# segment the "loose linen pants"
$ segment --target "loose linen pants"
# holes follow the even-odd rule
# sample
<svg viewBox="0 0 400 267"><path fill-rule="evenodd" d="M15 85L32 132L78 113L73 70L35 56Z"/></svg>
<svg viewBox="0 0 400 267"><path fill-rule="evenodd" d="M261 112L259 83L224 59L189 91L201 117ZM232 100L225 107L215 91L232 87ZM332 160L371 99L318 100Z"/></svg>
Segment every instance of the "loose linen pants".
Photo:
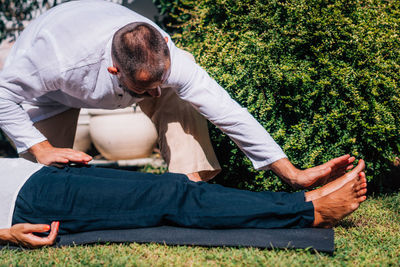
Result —
<svg viewBox="0 0 400 267"><path fill-rule="evenodd" d="M161 175L92 167L84 167L78 168L66 167L62 169L51 167L44 167L29 178L20 191L16 201L12 224L22 223L49 224L53 221L60 221L60 233L71 233L107 229L121 229L156 226L161 225L176 225L184 227L209 228L295 228L310 227L314 219L314 211L312 202L305 202L304 192L292 193L276 192L253 192L229 188L203 182L192 182L184 175L180 174L168 173Z"/></svg>

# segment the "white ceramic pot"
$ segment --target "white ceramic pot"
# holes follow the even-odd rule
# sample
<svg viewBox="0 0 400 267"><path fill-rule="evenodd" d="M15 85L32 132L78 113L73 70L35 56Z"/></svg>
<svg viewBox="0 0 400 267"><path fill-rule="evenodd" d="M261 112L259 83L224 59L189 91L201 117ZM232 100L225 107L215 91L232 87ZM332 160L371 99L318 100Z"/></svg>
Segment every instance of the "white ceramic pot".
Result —
<svg viewBox="0 0 400 267"><path fill-rule="evenodd" d="M157 140L157 132L155 127L151 120L137 107L136 112L133 107L129 107L129 108L117 110L89 110L90 116L91 114L89 128L92 141L98 151L108 160L120 160L142 158L148 157L152 152Z"/></svg>

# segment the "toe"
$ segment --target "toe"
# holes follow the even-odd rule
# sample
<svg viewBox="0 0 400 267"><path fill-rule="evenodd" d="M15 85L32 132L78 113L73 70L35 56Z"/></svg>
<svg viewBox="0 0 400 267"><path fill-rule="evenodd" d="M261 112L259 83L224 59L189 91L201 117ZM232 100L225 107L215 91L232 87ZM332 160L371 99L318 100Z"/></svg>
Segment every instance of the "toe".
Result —
<svg viewBox="0 0 400 267"><path fill-rule="evenodd" d="M359 205L359 203L363 202L362 201L358 201L353 203L350 205L350 209L351 207L352 211L356 211L354 210L358 209ZM360 196L359 200L361 198Z"/></svg>
<svg viewBox="0 0 400 267"><path fill-rule="evenodd" d="M363 196L367 193L367 189L365 188L360 190L357 192L357 194L359 197Z"/></svg>
<svg viewBox="0 0 400 267"><path fill-rule="evenodd" d="M364 195L362 197L361 195L358 199L359 204L360 203L366 200L367 197Z"/></svg>

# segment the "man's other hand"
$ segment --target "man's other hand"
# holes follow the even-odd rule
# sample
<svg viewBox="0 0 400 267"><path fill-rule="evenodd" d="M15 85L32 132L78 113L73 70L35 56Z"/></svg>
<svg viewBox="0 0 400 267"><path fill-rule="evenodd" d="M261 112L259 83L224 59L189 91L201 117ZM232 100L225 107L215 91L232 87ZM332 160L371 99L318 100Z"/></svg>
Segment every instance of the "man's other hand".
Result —
<svg viewBox="0 0 400 267"><path fill-rule="evenodd" d="M54 244L58 233L59 227L59 222L52 222L51 226L44 224L31 224L27 223L15 224L9 229L9 233L6 241L27 247L33 248L37 248ZM35 233L41 233L49 231L51 229L50 234L46 237L40 237L33 234Z"/></svg>
<svg viewBox="0 0 400 267"><path fill-rule="evenodd" d="M74 150L69 148L59 148L53 147L48 141L44 141L31 147L28 151L35 156L36 160L40 163L46 165L50 165L54 163L66 163L73 162L86 164L93 159L92 157L83 152Z"/></svg>
<svg viewBox="0 0 400 267"><path fill-rule="evenodd" d="M271 164L271 170L275 172L278 176L295 188L312 188L323 185L343 175L349 170L353 168L353 163L355 158L348 155L344 155L333 159L321 165L304 170L300 170L293 166L287 158L281 159Z"/></svg>

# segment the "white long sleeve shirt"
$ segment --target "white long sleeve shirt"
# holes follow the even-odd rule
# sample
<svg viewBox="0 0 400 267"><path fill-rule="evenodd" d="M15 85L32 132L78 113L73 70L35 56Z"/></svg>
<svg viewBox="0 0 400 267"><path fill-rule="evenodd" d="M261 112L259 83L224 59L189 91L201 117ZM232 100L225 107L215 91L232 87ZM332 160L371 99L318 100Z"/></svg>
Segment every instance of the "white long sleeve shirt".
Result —
<svg viewBox="0 0 400 267"><path fill-rule="evenodd" d="M33 122L47 118L66 110L70 107L81 108L96 108L113 109L126 107L141 100L133 97L121 88L116 77L108 73L107 67L112 66L111 53L111 45L113 34L120 28L129 23L139 21L149 23L158 29L162 35L168 37L168 45L171 57L171 74L163 87L171 87L175 89L178 96L189 102L205 117L230 137L250 159L256 169L268 169L268 165L279 159L286 157L282 150L263 127L243 108L229 96L227 92L200 67L186 56L183 51L176 47L169 36L150 20L120 5L102 1L85 0L68 2L53 8L28 25L14 45L0 74L0 126L14 142L19 152L23 152L32 146L47 139L33 126ZM40 109L32 109L30 115L23 109L24 105L40 106Z"/></svg>
<svg viewBox="0 0 400 267"><path fill-rule="evenodd" d="M30 177L33 174L43 167L43 165L37 163L33 163L22 158L12 159L0 158L0 229L8 228L11 227L12 219L16 200L19 192L25 183Z"/></svg>

